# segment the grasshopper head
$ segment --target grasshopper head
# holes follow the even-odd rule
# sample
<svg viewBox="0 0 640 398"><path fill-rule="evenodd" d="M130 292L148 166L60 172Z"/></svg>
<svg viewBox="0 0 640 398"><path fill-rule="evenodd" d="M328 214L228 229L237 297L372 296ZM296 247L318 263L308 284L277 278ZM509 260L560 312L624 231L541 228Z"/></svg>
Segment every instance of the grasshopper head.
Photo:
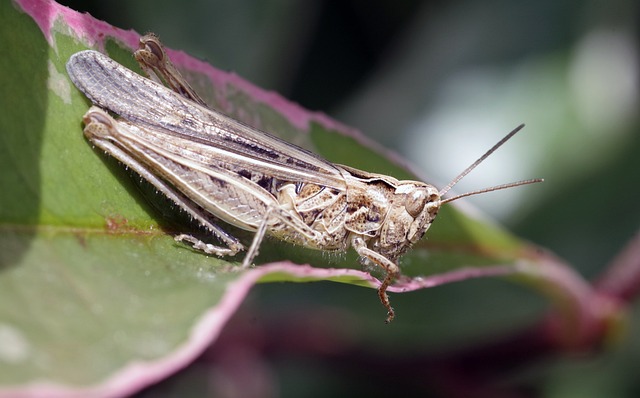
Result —
<svg viewBox="0 0 640 398"><path fill-rule="evenodd" d="M440 207L441 198L437 189L431 185L415 181L402 181L396 186L394 203L380 230L379 236L374 245L374 249L389 259L395 261L403 254L416 242L422 238L435 218Z"/></svg>
<svg viewBox="0 0 640 398"><path fill-rule="evenodd" d="M416 182L408 182L409 190L405 195L404 210L413 220L409 225L409 229L407 233L407 239L412 245L422 238L427 231L438 214L438 210L440 210L440 195L435 187L428 184Z"/></svg>

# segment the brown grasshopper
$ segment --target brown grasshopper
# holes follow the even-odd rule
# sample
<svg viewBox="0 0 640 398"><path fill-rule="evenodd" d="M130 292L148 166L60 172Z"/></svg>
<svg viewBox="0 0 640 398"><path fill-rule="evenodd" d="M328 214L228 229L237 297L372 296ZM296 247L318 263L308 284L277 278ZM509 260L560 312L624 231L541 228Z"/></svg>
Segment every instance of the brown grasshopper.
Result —
<svg viewBox="0 0 640 398"><path fill-rule="evenodd" d="M332 163L306 150L244 124L209 107L187 83L170 61L156 35L146 35L140 39L140 47L134 55L151 80L138 75L99 52L88 50L74 54L67 63L67 71L73 82L94 104L84 116L84 133L88 140L142 176L200 223L222 242L223 246L205 243L187 234L176 235L176 240L189 242L195 248L217 256L235 255L246 247L215 223L219 220L256 233L243 261L243 267L249 266L256 255L265 234L316 250L344 251L353 246L363 262L378 265L386 274L378 289L380 300L388 312L387 323L395 317L386 290L399 274L398 259L415 243L423 237L443 204L467 196L542 181L535 179L506 184L443 199L444 195L462 178L523 127L517 127L442 190L421 181L399 180L389 176L371 173ZM115 120L107 111L120 116Z"/></svg>

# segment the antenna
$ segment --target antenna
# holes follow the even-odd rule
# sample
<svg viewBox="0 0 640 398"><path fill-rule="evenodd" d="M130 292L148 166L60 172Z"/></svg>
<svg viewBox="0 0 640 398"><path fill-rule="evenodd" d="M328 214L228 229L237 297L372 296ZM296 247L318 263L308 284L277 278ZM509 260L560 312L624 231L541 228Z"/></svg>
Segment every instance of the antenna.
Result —
<svg viewBox="0 0 640 398"><path fill-rule="evenodd" d="M463 178L473 170L494 152L510 139L524 127L523 123L510 132L503 138L499 141L479 158L451 181L447 186L440 190L439 195L442 197ZM465 197L484 193L499 190L525 185L536 183L544 181L543 179L530 179L521 181L503 184L466 193L442 200L441 204L449 202Z"/></svg>

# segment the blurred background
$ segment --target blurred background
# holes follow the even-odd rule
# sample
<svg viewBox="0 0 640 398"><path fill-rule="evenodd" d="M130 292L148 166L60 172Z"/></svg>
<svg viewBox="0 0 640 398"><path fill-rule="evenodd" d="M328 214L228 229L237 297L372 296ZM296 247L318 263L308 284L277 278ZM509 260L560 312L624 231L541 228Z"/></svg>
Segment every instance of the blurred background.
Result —
<svg viewBox="0 0 640 398"><path fill-rule="evenodd" d="M466 1L365 0L217 0L184 2L175 0L95 1L59 1L124 29L158 33L167 46L185 51L223 70L233 71L260 87L275 91L306 108L324 112L406 157L429 181L441 187L515 126L526 122L526 129L462 182L457 192L533 177L545 177L545 184L480 196L468 201L519 235L560 255L588 279L596 278L612 258L637 231L640 224L639 38L640 6L636 0L537 1L511 0ZM477 335L477 330L494 330L527 323L540 304L522 305L533 300L509 285L491 282L471 282L470 286L434 288L422 310L435 318L429 332L437 342L452 336ZM640 396L640 384L631 381L640 348L628 341L601 358L557 364L534 377L543 396ZM290 303L323 302L328 306L371 299L369 290L328 284L259 286L246 304L256 306L270 302ZM395 307L409 306L415 295L399 295ZM491 286L491 297L486 297L487 286Z"/></svg>

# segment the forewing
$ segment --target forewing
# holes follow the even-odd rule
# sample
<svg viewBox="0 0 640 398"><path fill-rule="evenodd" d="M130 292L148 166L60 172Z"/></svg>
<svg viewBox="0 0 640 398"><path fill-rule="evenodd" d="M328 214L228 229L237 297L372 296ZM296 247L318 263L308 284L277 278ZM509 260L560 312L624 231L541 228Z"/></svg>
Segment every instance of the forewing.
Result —
<svg viewBox="0 0 640 398"><path fill-rule="evenodd" d="M216 161L240 162L246 165L247 169L270 175L275 178L286 181L312 183L326 186L341 190L345 189L345 183L340 170L330 162L302 148L296 146L267 133L257 130L219 112L199 105L183 97L169 89L137 74L97 51L88 50L73 54L67 64L67 70L73 82L95 105L110 111L131 122L156 128L170 136L200 147L202 153L218 157ZM205 165L207 161L204 156L201 160Z"/></svg>

